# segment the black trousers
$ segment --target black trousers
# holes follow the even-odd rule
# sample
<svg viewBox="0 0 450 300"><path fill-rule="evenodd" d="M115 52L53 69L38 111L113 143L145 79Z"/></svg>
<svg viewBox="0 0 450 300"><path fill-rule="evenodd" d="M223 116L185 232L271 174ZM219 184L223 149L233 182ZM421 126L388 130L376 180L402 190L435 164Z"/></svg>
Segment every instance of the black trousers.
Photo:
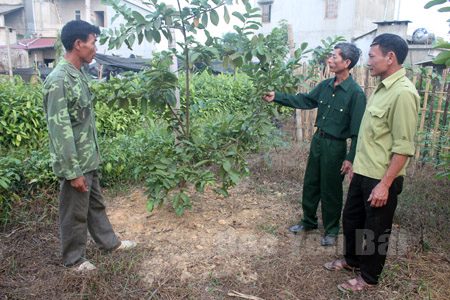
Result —
<svg viewBox="0 0 450 300"><path fill-rule="evenodd" d="M403 177L397 177L393 182L389 190L389 194L387 204L381 207L371 207L369 202L367 201L373 189L381 180L373 179L355 173L349 188L347 200L344 207L343 216L344 248L344 253L347 264L353 267L359 267L361 270L361 276L368 284L377 284L385 263L388 248L389 238L391 231L393 218L397 204L397 196L402 192Z"/></svg>

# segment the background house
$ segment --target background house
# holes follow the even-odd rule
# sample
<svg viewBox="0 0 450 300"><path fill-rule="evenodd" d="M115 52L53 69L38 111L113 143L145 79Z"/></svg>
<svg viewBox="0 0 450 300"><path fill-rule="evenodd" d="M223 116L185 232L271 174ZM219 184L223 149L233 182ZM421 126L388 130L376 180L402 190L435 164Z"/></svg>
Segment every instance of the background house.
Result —
<svg viewBox="0 0 450 300"><path fill-rule="evenodd" d="M364 64L367 60L370 44L374 37L382 33L393 33L402 36L409 44L410 52L405 62L413 65L419 62L432 60L441 50L432 49L431 43L425 44L421 41L413 41L412 37L407 35L407 31L410 21L403 21L395 20L399 14L401 0L322 0L254 0L254 5L260 7L262 11L262 27L259 31L267 35L283 18L292 26L292 31L294 42L297 46L307 41L311 49L323 45L320 40L337 35L344 36L347 41L355 43L362 51L361 59Z"/></svg>
<svg viewBox="0 0 450 300"><path fill-rule="evenodd" d="M0 0L0 71L8 69L8 57L7 44L10 43L10 56L13 68L26 68L36 66L51 66L56 57L56 52L53 47L58 33L69 20L84 20L97 25L102 29L117 28L125 21L120 16L112 24L111 19L116 13L110 6L102 5L100 0ZM108 50L108 45L98 46L98 53L127 57L133 54L133 56L150 58L156 47L154 42L149 43L145 40L140 46L135 45L133 52L124 45L118 49ZM132 9L141 12L144 16L152 10L140 1L130 0L121 1Z"/></svg>

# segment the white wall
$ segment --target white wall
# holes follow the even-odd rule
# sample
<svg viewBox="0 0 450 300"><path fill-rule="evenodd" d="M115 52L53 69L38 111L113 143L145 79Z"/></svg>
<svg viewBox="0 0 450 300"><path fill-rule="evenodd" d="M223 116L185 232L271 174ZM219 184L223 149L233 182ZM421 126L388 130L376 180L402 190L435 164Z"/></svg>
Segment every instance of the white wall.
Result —
<svg viewBox="0 0 450 300"><path fill-rule="evenodd" d="M355 0L339 1L337 19L325 19L325 0L274 0L272 7L271 21L270 24L263 24L263 28L259 31L265 34L269 33L273 28L277 26L279 21L283 19L287 20L290 25L291 23L293 28L294 42L298 48L302 42L307 42L311 48L322 45L321 40L334 35L341 35L350 40L353 32L353 19L355 7ZM255 0L255 6L260 7L257 0Z"/></svg>
<svg viewBox="0 0 450 300"><path fill-rule="evenodd" d="M127 22L120 16L111 24L111 20L115 13L111 6L101 4L101 0L90 0L91 15L89 20L86 19L85 0L59 0L59 4L61 12L62 23L65 24L70 21L75 19L75 11L79 10L81 14L81 19L89 22L95 24L94 18L95 18L94 11L104 11L105 26L100 30L112 28L112 29L119 28L121 24ZM154 43L149 43L145 40L141 45L137 45L136 41L133 47L133 50L129 50L127 46L124 43L121 48L117 49L108 50L108 44L101 45L97 42L98 53L123 57L129 57L132 53L138 57L143 57L148 58L152 56L152 51L156 48ZM145 9L140 2L129 0L123 0L122 2L132 9L140 12L144 15L148 14L150 11Z"/></svg>
<svg viewBox="0 0 450 300"><path fill-rule="evenodd" d="M372 30L377 28L377 25L372 22L392 21L397 19L395 13L396 13L397 5L396 0L356 0L355 6L354 25L353 24L354 30L353 37L361 35L367 33ZM341 0L342 2L346 0Z"/></svg>
<svg viewBox="0 0 450 300"><path fill-rule="evenodd" d="M54 3L41 1L34 1L33 6L34 4L34 11L35 23L36 27L35 32L42 37L56 37L58 31L61 27L61 21L58 15L57 9Z"/></svg>
<svg viewBox="0 0 450 300"><path fill-rule="evenodd" d="M9 36L9 44L12 45L17 43L16 34L16 30L12 28L11 32L9 27L0 27L0 45L7 45L8 42L7 39Z"/></svg>
<svg viewBox="0 0 450 300"><path fill-rule="evenodd" d="M395 12L396 0L339 0L338 5L337 19L325 19L326 0L274 0L272 7L271 24L263 24L263 28L259 31L265 34L269 33L273 28L277 26L279 21L283 19L287 20L289 24L292 24L294 40L297 48L304 42L308 42L310 48L314 48L322 45L321 40L335 35L344 36L349 43L353 38L369 32L378 26L372 22L382 21L386 18L392 20ZM254 6L261 7L258 0L254 0ZM361 43L361 47L367 47L367 42Z"/></svg>
<svg viewBox="0 0 450 300"><path fill-rule="evenodd" d="M133 53L136 57L147 58L152 58L152 52L156 50L156 46L155 42L150 43L144 38L143 42L138 46L137 38L132 48L133 50L128 49L125 42L120 49L116 49L108 50L108 42L104 45L97 45L99 49L98 53L118 56L123 57L128 57ZM121 15L111 24L111 18L115 15L115 11L109 5L106 8L105 18L106 28L120 28L120 24L127 23ZM142 8L129 2L125 2L130 8L139 12L144 16L150 13L149 11Z"/></svg>

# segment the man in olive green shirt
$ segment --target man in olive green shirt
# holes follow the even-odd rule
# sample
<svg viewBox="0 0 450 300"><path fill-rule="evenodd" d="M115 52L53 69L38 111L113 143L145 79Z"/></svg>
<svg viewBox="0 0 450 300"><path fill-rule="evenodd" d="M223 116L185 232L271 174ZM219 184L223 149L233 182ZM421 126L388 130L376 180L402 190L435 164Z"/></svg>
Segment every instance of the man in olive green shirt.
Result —
<svg viewBox="0 0 450 300"><path fill-rule="evenodd" d="M368 66L372 76L379 76L380 80L368 102L359 133L358 142L353 170L349 175L351 182L343 214L343 226L345 239L344 248L345 258L324 265L329 270L349 269L361 271L361 275L338 286L341 291L359 291L378 283L385 262L392 225L393 218L397 204L397 196L402 190L403 178L409 158L414 154L414 137L417 125L420 99L414 86L406 76L405 69L401 66L408 52L408 44L400 37L393 34L383 34L376 37L371 45L369 55Z"/></svg>
<svg viewBox="0 0 450 300"><path fill-rule="evenodd" d="M312 230L318 228L317 213L317 207L321 200L322 218L325 234L321 242L322 246L331 246L335 244L339 229L339 223L341 215L343 196L342 181L345 175L351 169L357 142L357 136L366 101L365 95L361 88L353 79L349 70L359 61L360 51L355 45L348 43L339 43L334 47L334 51L328 60L331 71L335 73L335 77L322 81L309 93L302 93L295 95L273 92L263 96L264 101L274 101L282 105L295 108L308 109L318 108L315 125L317 129L311 143L311 147L304 179L302 204L303 212L303 218L300 224L289 228L294 233ZM350 149L347 154L347 138L351 138Z"/></svg>
<svg viewBox="0 0 450 300"><path fill-rule="evenodd" d="M136 242L118 240L106 214L98 178L97 170L100 159L92 99L88 84L89 78L81 66L85 63L90 63L93 59L96 52L96 35L100 33L98 28L86 22L80 20L67 23L63 28L61 34L61 39L66 51L65 56L44 82L43 95L50 142L50 157L54 172L60 180L61 184L59 199L59 217L63 262L65 266L74 267L74 271L90 271L96 267L84 258L88 230L100 249L104 251L131 248L135 246Z"/></svg>

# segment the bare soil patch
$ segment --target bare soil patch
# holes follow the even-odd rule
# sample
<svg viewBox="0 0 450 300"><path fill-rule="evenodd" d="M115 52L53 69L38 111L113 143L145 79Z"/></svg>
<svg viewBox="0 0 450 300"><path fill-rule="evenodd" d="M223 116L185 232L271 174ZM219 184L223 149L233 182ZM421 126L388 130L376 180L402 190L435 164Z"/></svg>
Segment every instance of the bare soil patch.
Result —
<svg viewBox="0 0 450 300"><path fill-rule="evenodd" d="M336 285L357 275L350 272L331 272L324 269L323 264L340 256L342 251L342 236L337 246L325 248L319 245L323 232L322 227L310 234L293 235L288 232L289 227L297 223L301 215L300 203L302 175L306 162L307 146L297 145L288 150L274 149L269 154L255 156L249 164L254 176L245 179L232 190L227 198L216 195L212 187L207 188L205 194L192 193L193 208L180 217L176 216L169 203L151 212L147 211L143 187L133 187L125 194L106 198L110 219L120 238L138 241L138 248L127 252L103 254L97 251L91 241L88 246L87 257L99 267L99 271L89 275L75 275L61 265L59 234L55 213L42 220L13 225L0 235L0 299L240 299L229 295L234 292L266 299L447 299L450 294L448 279L450 275L449 240L439 240L435 246L424 252L417 238L419 233L412 228L395 224L385 273L377 290L351 295L344 295L337 290Z"/></svg>

